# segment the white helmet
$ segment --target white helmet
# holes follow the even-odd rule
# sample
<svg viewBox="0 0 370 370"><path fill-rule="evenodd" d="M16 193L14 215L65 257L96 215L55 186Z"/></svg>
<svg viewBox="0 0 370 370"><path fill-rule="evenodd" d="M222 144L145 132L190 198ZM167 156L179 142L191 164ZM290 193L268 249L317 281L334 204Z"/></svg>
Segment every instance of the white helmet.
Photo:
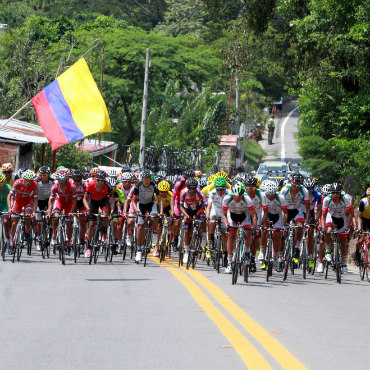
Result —
<svg viewBox="0 0 370 370"><path fill-rule="evenodd" d="M275 194L277 189L277 187L276 182L269 180L264 180L261 185L261 189L267 194Z"/></svg>

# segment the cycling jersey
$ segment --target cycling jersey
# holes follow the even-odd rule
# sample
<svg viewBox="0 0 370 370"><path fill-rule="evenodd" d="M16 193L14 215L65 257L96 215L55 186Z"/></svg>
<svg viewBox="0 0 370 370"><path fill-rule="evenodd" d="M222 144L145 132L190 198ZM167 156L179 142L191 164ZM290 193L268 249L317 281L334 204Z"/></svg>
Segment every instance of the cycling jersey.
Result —
<svg viewBox="0 0 370 370"><path fill-rule="evenodd" d="M16 201L22 201L26 202L38 197L38 185L36 181L32 181L30 186L26 187L24 183L24 179L23 178L15 181L10 192L14 197L15 202Z"/></svg>
<svg viewBox="0 0 370 370"><path fill-rule="evenodd" d="M175 197L175 200L178 201L180 197L182 190L186 188L186 180L183 178L179 179L181 180L176 181L176 182L172 191Z"/></svg>
<svg viewBox="0 0 370 370"><path fill-rule="evenodd" d="M61 203L67 203L72 201L77 198L76 190L75 186L70 182L67 181L64 189L61 188L60 183L56 183L52 186L51 190L50 199L56 199L60 200Z"/></svg>
<svg viewBox="0 0 370 370"><path fill-rule="evenodd" d="M370 200L368 197L364 197L366 198L361 199L359 205L358 211L363 213L363 215L362 217L366 219L370 219Z"/></svg>
<svg viewBox="0 0 370 370"><path fill-rule="evenodd" d="M6 179L6 183L10 185L11 186L13 185L16 180L17 175L13 172L11 177L10 179Z"/></svg>
<svg viewBox="0 0 370 370"><path fill-rule="evenodd" d="M159 193L155 186L154 182L150 182L148 186L146 187L142 181L141 181L134 187L133 194L137 196L138 200L138 203L143 204L148 204L153 202L154 200L154 195Z"/></svg>
<svg viewBox="0 0 370 370"><path fill-rule="evenodd" d="M315 189L314 189L312 193L312 198L310 201L310 209L311 211L315 209L317 206L322 204L322 200L323 200L322 194ZM302 199L301 203L301 207L303 212L306 212L306 209L304 205L305 203L303 199ZM312 216L312 213L311 214Z"/></svg>
<svg viewBox="0 0 370 370"><path fill-rule="evenodd" d="M290 184L286 184L282 189L280 193L285 197L287 205L288 210L296 210L300 209L302 201L305 204L310 204L309 195L309 193L307 189L302 185L300 186L299 190L296 194L294 200L292 197L292 185Z"/></svg>
<svg viewBox="0 0 370 370"><path fill-rule="evenodd" d="M222 208L223 210L227 210L231 213L238 214L246 213L248 211L253 211L254 209L253 203L249 196L244 194L239 202L234 201L232 194L229 194L224 197Z"/></svg>
<svg viewBox="0 0 370 370"><path fill-rule="evenodd" d="M160 204L160 200L162 201L163 207L164 208L170 207L171 203L172 192L168 191L165 197L161 197L160 195L155 195L155 200L158 205Z"/></svg>
<svg viewBox="0 0 370 370"><path fill-rule="evenodd" d="M115 194L114 194L119 202L122 204L124 204L126 200L125 193L121 190L123 189L120 189L116 188L115 190Z"/></svg>
<svg viewBox="0 0 370 370"><path fill-rule="evenodd" d="M45 183L43 183L40 179L38 182L38 200L41 201L45 201L49 199L51 191L51 189L54 183L52 180L49 180Z"/></svg>
<svg viewBox="0 0 370 370"><path fill-rule="evenodd" d="M181 191L180 198L180 203L186 210L190 210L194 211L198 209L203 206L207 206L207 199L203 193L198 189L197 188L194 195L190 194L188 189L186 188Z"/></svg>
<svg viewBox="0 0 370 370"><path fill-rule="evenodd" d="M272 200L266 197L268 210L268 213L273 215L280 214L283 210L287 210L287 206L285 197L282 195L278 193L276 193L275 196L276 197Z"/></svg>
<svg viewBox="0 0 370 370"><path fill-rule="evenodd" d="M202 189L203 194L208 195L209 195L212 190L215 189L215 186L213 181L212 183L208 185ZM231 186L227 181L226 186L226 188L229 189L231 188Z"/></svg>
<svg viewBox="0 0 370 370"><path fill-rule="evenodd" d="M74 181L73 180L74 187L75 185L77 199L78 201L82 201L85 193L86 187L86 183L88 183L84 180L82 180L78 183Z"/></svg>
<svg viewBox="0 0 370 370"><path fill-rule="evenodd" d="M113 190L110 184L108 184L105 180L101 189L98 191L96 187L96 179L94 179L90 181L89 180L85 188L85 193L89 196L91 200L98 201L105 199L107 197L111 197L113 193Z"/></svg>
<svg viewBox="0 0 370 370"><path fill-rule="evenodd" d="M329 211L332 217L337 218L344 218L346 215L346 210L347 212L352 210L352 203L350 199L347 194L341 194L338 203L333 202L332 199L332 195L327 196L324 198L323 205L323 212L325 212Z"/></svg>
<svg viewBox="0 0 370 370"><path fill-rule="evenodd" d="M7 198L9 193L11 189L11 186L8 184L4 184L4 189L0 191L0 211L3 212L7 212L8 210Z"/></svg>
<svg viewBox="0 0 370 370"><path fill-rule="evenodd" d="M254 197L252 198L249 194L249 196L252 201L253 205L258 217L260 218L262 214L262 211L266 211L268 209L266 197L265 193L261 190L260 189L256 189L256 193Z"/></svg>
<svg viewBox="0 0 370 370"><path fill-rule="evenodd" d="M219 195L220 193L215 189L213 189L209 194L208 200L209 199L212 203L212 207L214 207L220 210L222 210L222 206L223 200L226 195L230 193L230 192L227 188L221 196Z"/></svg>

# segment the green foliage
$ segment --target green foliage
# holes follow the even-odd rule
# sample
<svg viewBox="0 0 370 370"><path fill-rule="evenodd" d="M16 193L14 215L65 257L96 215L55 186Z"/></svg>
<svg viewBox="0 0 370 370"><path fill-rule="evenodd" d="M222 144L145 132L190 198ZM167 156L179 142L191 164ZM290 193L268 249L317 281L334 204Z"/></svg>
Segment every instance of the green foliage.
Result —
<svg viewBox="0 0 370 370"><path fill-rule="evenodd" d="M246 140L245 149L245 158L248 162L248 171L256 170L261 159L266 153L261 147L255 140Z"/></svg>
<svg viewBox="0 0 370 370"><path fill-rule="evenodd" d="M80 144L70 143L59 148L57 154L56 163L56 167L63 165L64 166L71 169L75 168L78 169L82 169L86 166L91 164L93 158L91 154L82 150ZM34 144L34 154L35 166L36 170L41 166L41 162L42 144ZM52 167L52 160L53 156L50 145L46 145L45 165Z"/></svg>

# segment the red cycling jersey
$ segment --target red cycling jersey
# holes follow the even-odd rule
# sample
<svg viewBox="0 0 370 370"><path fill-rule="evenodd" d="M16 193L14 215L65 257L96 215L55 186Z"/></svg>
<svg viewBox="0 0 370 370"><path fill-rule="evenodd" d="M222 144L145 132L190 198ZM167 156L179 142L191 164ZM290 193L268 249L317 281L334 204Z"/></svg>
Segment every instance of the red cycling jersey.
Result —
<svg viewBox="0 0 370 370"><path fill-rule="evenodd" d="M198 189L197 188L194 196L190 196L188 189L186 188L181 191L180 198L180 203L185 209L196 210L200 207L202 206L206 206L207 204L207 199L205 195Z"/></svg>
<svg viewBox="0 0 370 370"><path fill-rule="evenodd" d="M87 183L85 190L85 194L88 194L92 200L97 201L103 200L106 197L110 197L113 195L113 191L111 186L105 181L100 191L99 192L96 188L96 179L93 179Z"/></svg>
<svg viewBox="0 0 370 370"><path fill-rule="evenodd" d="M17 179L13 184L12 188L10 192L14 197L14 200L20 202L27 202L32 201L32 198L37 198L38 196L38 185L36 181L32 181L31 185L27 188L24 183L24 179L23 178L21 179Z"/></svg>
<svg viewBox="0 0 370 370"><path fill-rule="evenodd" d="M77 200L82 200L85 192L86 184L87 182L84 180L83 180L78 184L75 182L73 182L75 186L76 190L77 198Z"/></svg>
<svg viewBox="0 0 370 370"><path fill-rule="evenodd" d="M61 189L59 181L52 186L51 191L50 199L55 199L55 198L59 199L62 203L67 203L77 197L75 185L71 182L67 181L64 189Z"/></svg>

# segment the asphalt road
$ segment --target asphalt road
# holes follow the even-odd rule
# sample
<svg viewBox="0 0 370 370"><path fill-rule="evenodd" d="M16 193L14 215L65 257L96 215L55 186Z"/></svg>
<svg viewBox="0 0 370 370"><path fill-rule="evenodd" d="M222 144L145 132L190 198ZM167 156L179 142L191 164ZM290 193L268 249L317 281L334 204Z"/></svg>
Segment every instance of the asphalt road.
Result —
<svg viewBox="0 0 370 370"><path fill-rule="evenodd" d="M0 369L48 369L130 370L151 369L271 369L368 370L370 366L370 353L368 349L369 329L370 283L361 280L356 272L343 277L343 283L338 285L332 272L327 279L319 275L309 276L304 280L299 271L283 283L281 273L275 272L267 284L264 271L259 271L251 276L247 284L240 279L236 285L231 285L231 276L216 272L201 261L194 270L178 269L176 261L159 264L157 259L152 257L145 268L128 259L124 262L117 256L111 264L99 259L97 265L89 265L83 257L75 265L70 257L63 267L55 256L44 261L36 250L31 257L23 255L20 262L12 264L8 256L6 262L0 262L0 342L1 354ZM285 158L297 159L295 142L291 134L295 129L297 117L293 114L286 122L284 135ZM281 128L285 117L278 122L278 135L269 153L281 153Z"/></svg>

